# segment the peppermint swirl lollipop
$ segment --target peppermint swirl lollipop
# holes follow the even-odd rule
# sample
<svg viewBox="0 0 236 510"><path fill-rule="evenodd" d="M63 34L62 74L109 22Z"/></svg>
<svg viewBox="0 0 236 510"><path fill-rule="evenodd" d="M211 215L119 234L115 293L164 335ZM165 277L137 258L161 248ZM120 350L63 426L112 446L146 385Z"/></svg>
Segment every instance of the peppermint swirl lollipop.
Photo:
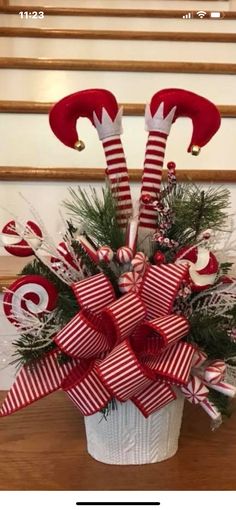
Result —
<svg viewBox="0 0 236 510"><path fill-rule="evenodd" d="M6 251L12 255L20 257L25 257L30 256L34 254L34 249L38 249L41 245L42 241L42 234L41 230L37 224L32 221L28 221L22 234L18 233L16 223L14 220L10 220L3 228L1 238L3 244Z"/></svg>
<svg viewBox="0 0 236 510"><path fill-rule="evenodd" d="M21 325L25 318L31 315L39 316L46 312L52 311L55 308L58 294L56 289L53 284L44 277L39 275L26 275L13 282L5 292L3 306L4 312L9 321L17 325Z"/></svg>

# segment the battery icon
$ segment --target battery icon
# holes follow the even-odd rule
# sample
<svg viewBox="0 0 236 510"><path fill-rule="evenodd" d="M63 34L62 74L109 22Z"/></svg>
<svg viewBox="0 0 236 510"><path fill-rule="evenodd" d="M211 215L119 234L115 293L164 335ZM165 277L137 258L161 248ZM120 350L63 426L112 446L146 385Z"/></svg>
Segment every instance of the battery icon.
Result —
<svg viewBox="0 0 236 510"><path fill-rule="evenodd" d="M221 18L222 15L221 12L210 12L210 17L213 18Z"/></svg>

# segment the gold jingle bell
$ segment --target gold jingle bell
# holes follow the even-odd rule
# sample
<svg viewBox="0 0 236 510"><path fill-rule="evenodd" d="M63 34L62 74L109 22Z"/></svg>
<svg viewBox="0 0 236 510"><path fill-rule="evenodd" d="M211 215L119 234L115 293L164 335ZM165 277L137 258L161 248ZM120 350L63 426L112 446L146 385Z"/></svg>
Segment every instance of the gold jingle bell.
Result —
<svg viewBox="0 0 236 510"><path fill-rule="evenodd" d="M84 150L85 148L85 143L81 140L79 140L75 143L74 148L80 152Z"/></svg>
<svg viewBox="0 0 236 510"><path fill-rule="evenodd" d="M197 145L193 145L191 148L191 154L195 156L199 155L201 148Z"/></svg>

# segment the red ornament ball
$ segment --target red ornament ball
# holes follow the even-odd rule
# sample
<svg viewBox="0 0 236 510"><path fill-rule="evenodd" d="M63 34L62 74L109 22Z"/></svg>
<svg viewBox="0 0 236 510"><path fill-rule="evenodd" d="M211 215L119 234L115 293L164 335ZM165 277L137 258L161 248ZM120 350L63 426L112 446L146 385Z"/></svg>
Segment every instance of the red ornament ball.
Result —
<svg viewBox="0 0 236 510"><path fill-rule="evenodd" d="M168 170L175 170L176 166L175 162L171 161L167 163L167 166Z"/></svg>
<svg viewBox="0 0 236 510"><path fill-rule="evenodd" d="M160 251L156 251L153 257L154 263L156 265L160 265L166 262L166 258L164 254Z"/></svg>
<svg viewBox="0 0 236 510"><path fill-rule="evenodd" d="M151 195L147 193L145 194L143 194L141 198L142 203L146 205L147 203L147 205L152 203L153 199Z"/></svg>

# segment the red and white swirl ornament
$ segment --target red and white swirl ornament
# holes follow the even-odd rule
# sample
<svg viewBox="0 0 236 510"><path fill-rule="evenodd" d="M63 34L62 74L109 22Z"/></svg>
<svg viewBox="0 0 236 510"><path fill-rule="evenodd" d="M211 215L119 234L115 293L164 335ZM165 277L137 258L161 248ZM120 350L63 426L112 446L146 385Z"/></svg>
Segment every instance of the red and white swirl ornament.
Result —
<svg viewBox="0 0 236 510"><path fill-rule="evenodd" d="M133 250L127 246L125 246L119 248L116 253L116 257L119 263L121 264L125 264L130 263L133 257Z"/></svg>
<svg viewBox="0 0 236 510"><path fill-rule="evenodd" d="M21 277L11 284L4 294L4 299L3 306L4 312L9 321L17 325L21 325L22 319L29 314L39 316L46 312L50 312L55 308L58 295L57 291L53 284L44 277L39 275L27 275Z"/></svg>
<svg viewBox="0 0 236 510"><path fill-rule="evenodd" d="M131 260L131 264L135 272L141 273L142 275L146 268L148 263L148 259L144 253L142 252L138 252L134 255L136 256Z"/></svg>
<svg viewBox="0 0 236 510"><path fill-rule="evenodd" d="M178 253L176 257L176 263L188 263L189 267L189 273L190 279L192 283L192 289L197 292L206 289L214 283L217 277L219 266L218 262L214 254L204 247L199 246L191 248L186 247L181 249Z"/></svg>
<svg viewBox="0 0 236 510"><path fill-rule="evenodd" d="M37 250L41 246L42 242L42 233L40 228L37 224L30 220L26 223L25 228L22 234L18 233L16 222L14 220L10 220L3 228L1 238L3 244L6 251L12 255L19 257L26 257L30 256L34 254L34 250Z"/></svg>
<svg viewBox="0 0 236 510"><path fill-rule="evenodd" d="M120 276L118 281L119 289L121 293L135 292L139 292L141 286L142 280L142 278L140 274L135 271L133 272L128 272L124 273Z"/></svg>
<svg viewBox="0 0 236 510"><path fill-rule="evenodd" d="M114 254L112 250L109 246L101 246L97 251L97 255L99 263L100 262L110 263L112 261Z"/></svg>

